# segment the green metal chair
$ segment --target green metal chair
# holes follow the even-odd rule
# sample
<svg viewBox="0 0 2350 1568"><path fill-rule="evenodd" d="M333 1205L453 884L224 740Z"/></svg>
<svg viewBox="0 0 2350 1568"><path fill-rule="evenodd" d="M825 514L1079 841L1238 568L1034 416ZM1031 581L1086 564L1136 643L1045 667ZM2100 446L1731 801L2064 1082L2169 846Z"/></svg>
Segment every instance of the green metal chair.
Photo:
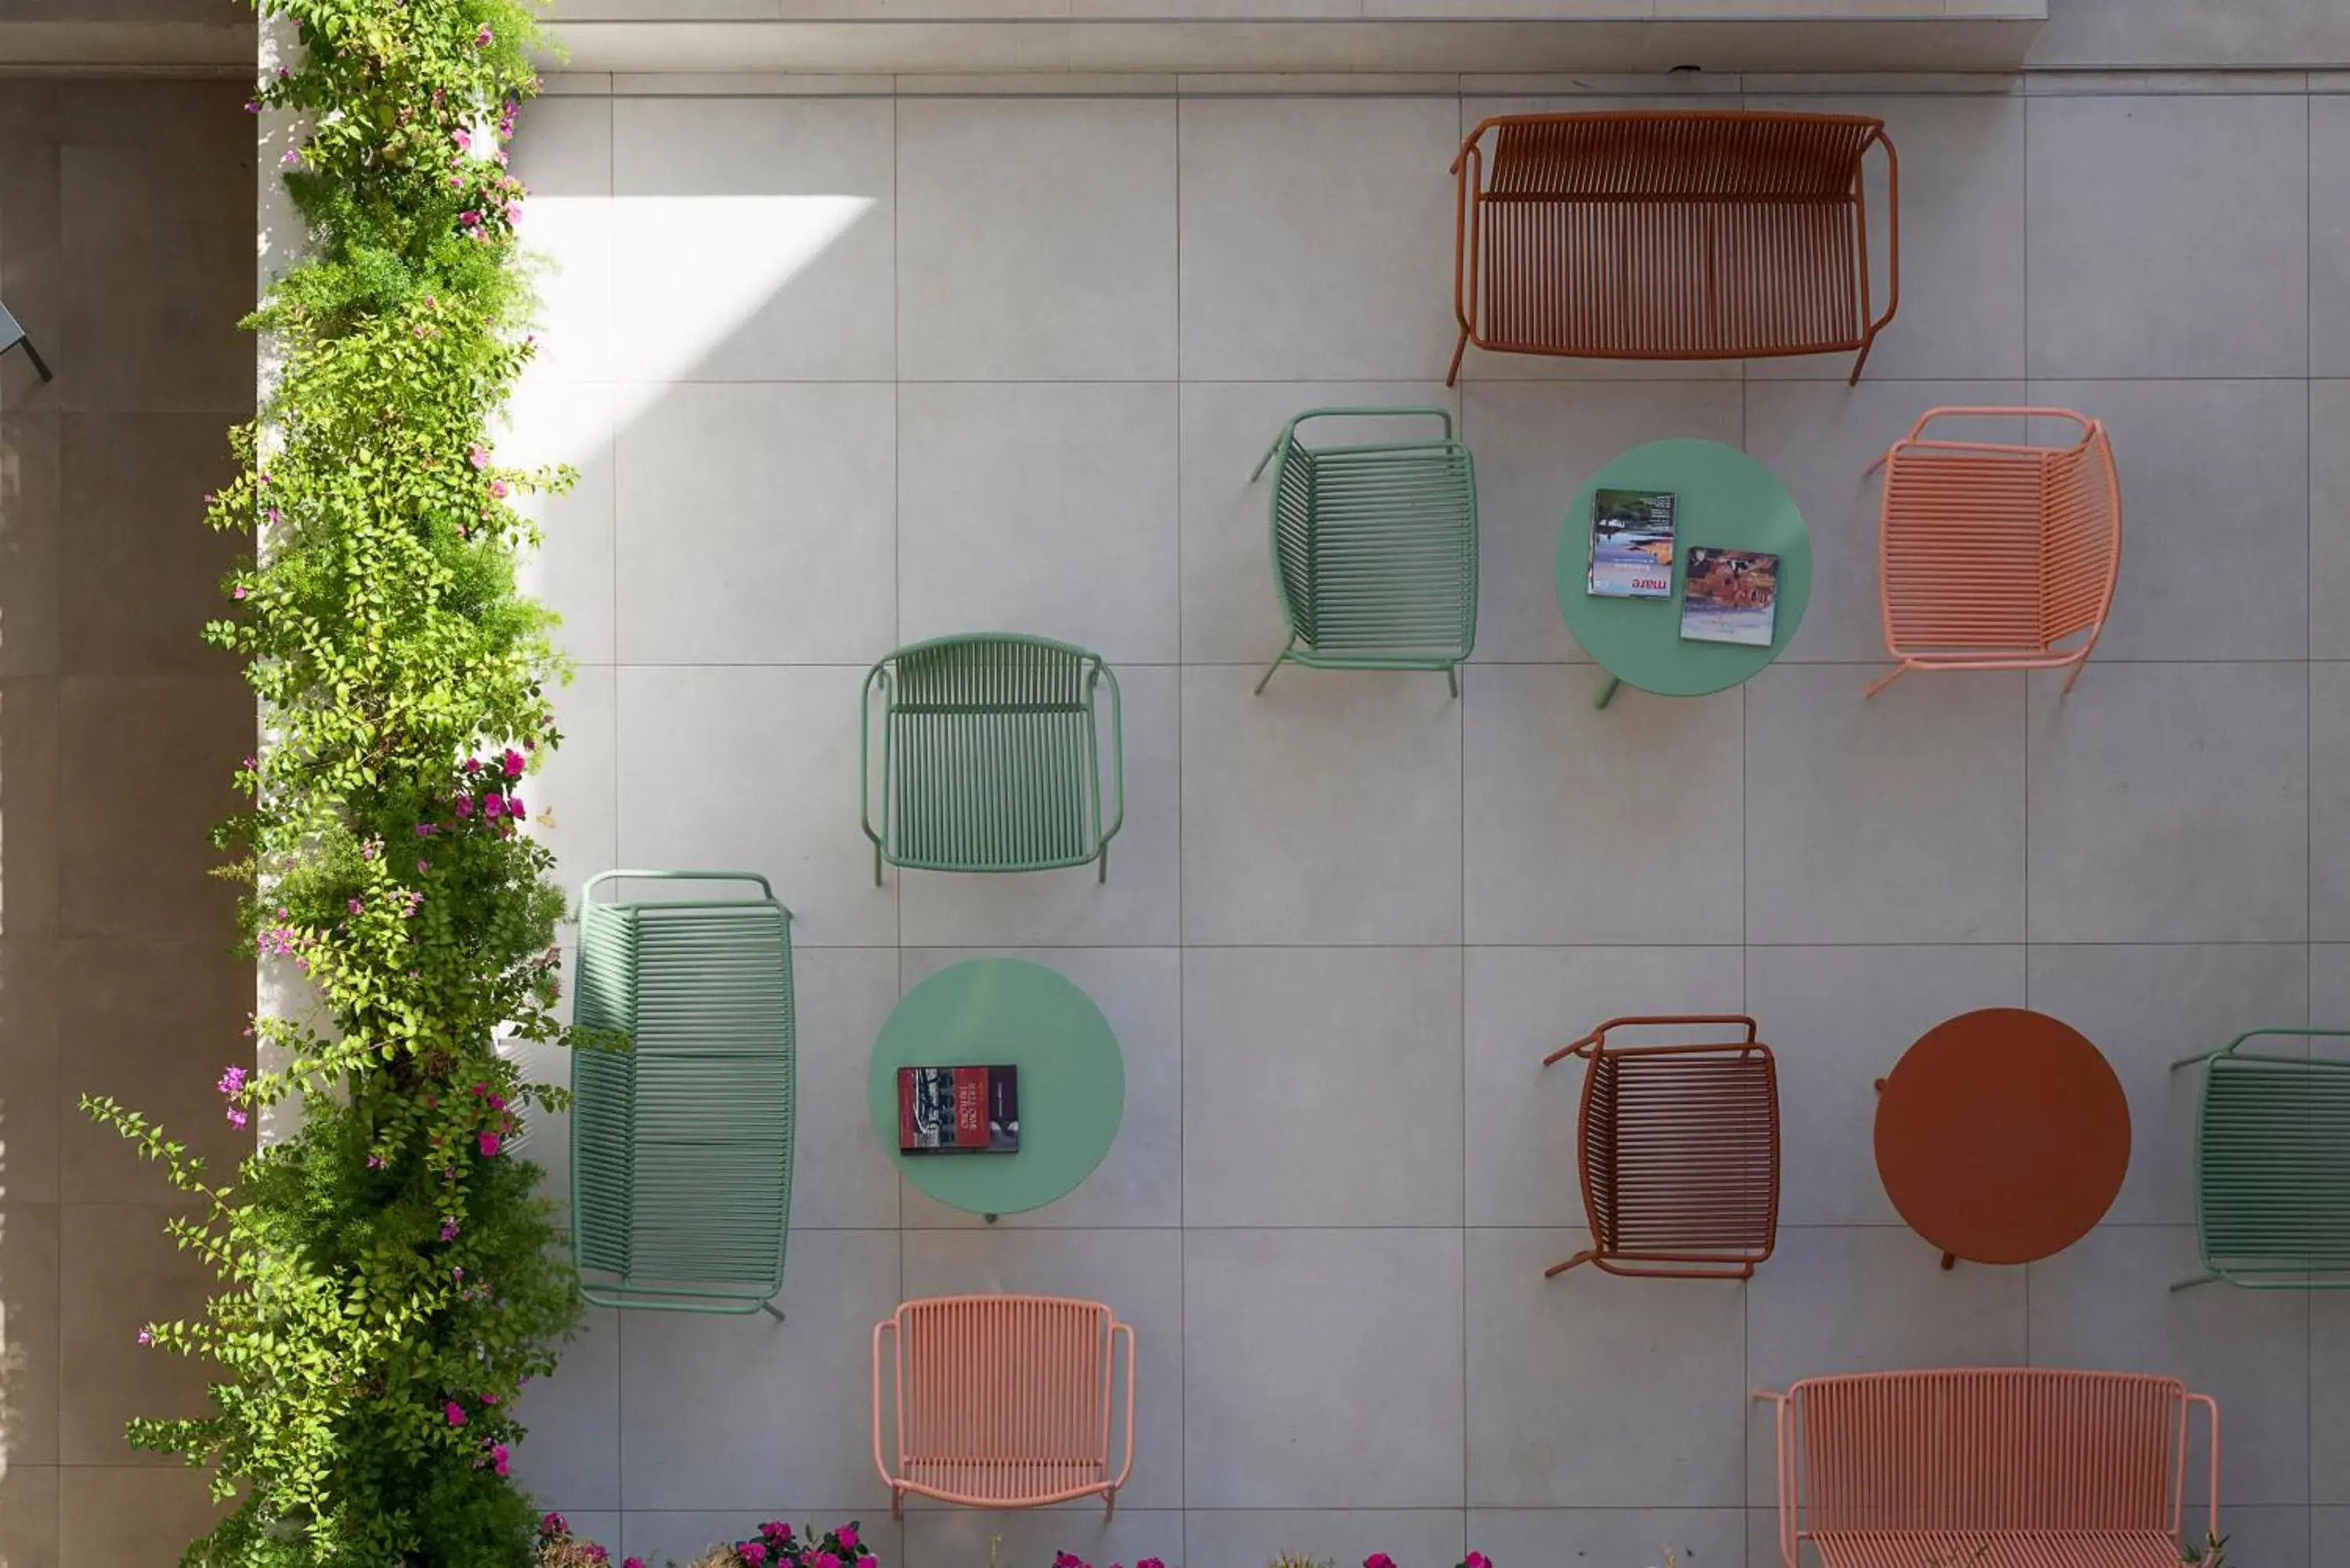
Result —
<svg viewBox="0 0 2350 1568"><path fill-rule="evenodd" d="M2271 1036L2315 1040L2350 1037L2350 1029L2286 1027L2249 1031L2217 1051L2183 1059L2172 1070L2200 1062L2207 1068L2196 1137L2197 1220L2203 1273L2171 1286L2174 1291L2215 1281L2263 1289L2335 1289L2350 1287L2350 1061L2244 1052L2245 1042Z"/></svg>
<svg viewBox="0 0 2350 1568"><path fill-rule="evenodd" d="M1068 644L1018 634L985 633L942 638L899 649L870 668L863 688L860 757L860 825L873 844L877 886L885 862L902 867L958 872L1033 872L1097 863L1106 882L1108 846L1123 824L1122 704L1115 674L1098 655ZM879 826L873 776L876 692L880 697ZM1101 776L1106 751L1114 805L1104 817ZM1105 746L1097 694L1108 692L1108 731Z"/></svg>
<svg viewBox="0 0 2350 1568"><path fill-rule="evenodd" d="M1306 410L1284 425L1250 478L1253 484L1278 457L1270 504L1273 563L1288 639L1254 689L1260 693L1284 661L1321 668L1441 670L1458 696L1457 667L1473 650L1478 590L1477 513L1473 462L1467 446L1454 438L1451 413L1440 407L1418 408L1327 408ZM1441 423L1441 437L1369 444L1309 446L1298 438L1301 424L1333 417L1432 419Z"/></svg>
<svg viewBox="0 0 2350 1568"><path fill-rule="evenodd" d="M795 1040L789 912L757 873L612 870L590 878L582 890L574 1024L588 1035L575 1052L571 1131L573 1244L583 1297L601 1306L784 1315L771 1303L783 1281L794 1150ZM650 883L665 896L633 902L596 897L600 886L623 880ZM697 883L756 883L758 897L698 898Z"/></svg>

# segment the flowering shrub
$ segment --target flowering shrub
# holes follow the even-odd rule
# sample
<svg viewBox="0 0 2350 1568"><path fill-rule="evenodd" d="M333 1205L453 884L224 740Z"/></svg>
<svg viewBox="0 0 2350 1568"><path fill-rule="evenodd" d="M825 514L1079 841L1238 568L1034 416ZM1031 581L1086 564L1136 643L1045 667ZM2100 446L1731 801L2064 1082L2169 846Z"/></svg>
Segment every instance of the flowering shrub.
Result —
<svg viewBox="0 0 2350 1568"><path fill-rule="evenodd" d="M132 1441L211 1467L215 1496L236 1506L184 1559L202 1567L523 1568L534 1556L534 1509L508 1480L515 1397L525 1379L549 1371L578 1308L533 1169L508 1154L522 1111L562 1097L522 1080L497 1039L557 1040L552 932L563 907L545 849L519 833L522 780L557 737L546 691L563 673L546 636L552 618L515 589L516 551L532 540L509 498L568 478L496 466L487 431L532 349L514 231L522 195L502 146L536 80L526 55L538 35L522 0L258 0L296 26L302 55L262 82L251 105L294 110L309 128L285 164L309 245L247 324L273 334L280 375L257 422L231 435L242 472L207 503L213 527L261 538L261 556L226 581L230 609L205 635L244 660L271 743L236 774L251 805L215 834L243 887L252 950L307 979L318 1020L257 1019L261 1065L231 1064L216 1084L234 1127L282 1106L274 1140L220 1179L142 1116L100 1096L84 1107L132 1139L199 1203L171 1231L220 1282L200 1317L147 1325L141 1343L208 1360L219 1371L204 1417L131 1423Z"/></svg>
<svg viewBox="0 0 2350 1568"><path fill-rule="evenodd" d="M852 1521L817 1538L809 1525L807 1536L797 1535L788 1522L775 1521L762 1524L753 1539L712 1547L697 1559L689 1568L879 1568L878 1561L859 1538L860 1521ZM610 1559L606 1547L576 1538L561 1514L549 1512L541 1519L536 1568L608 1568ZM648 1568L642 1558L624 1558L620 1568Z"/></svg>

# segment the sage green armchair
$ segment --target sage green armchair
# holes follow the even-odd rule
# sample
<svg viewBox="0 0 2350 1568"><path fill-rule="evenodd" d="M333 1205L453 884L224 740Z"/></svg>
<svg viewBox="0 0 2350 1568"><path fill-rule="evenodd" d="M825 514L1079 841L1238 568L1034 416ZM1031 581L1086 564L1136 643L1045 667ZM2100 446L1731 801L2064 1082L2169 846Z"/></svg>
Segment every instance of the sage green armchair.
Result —
<svg viewBox="0 0 2350 1568"><path fill-rule="evenodd" d="M1284 661L1322 668L1441 670L1458 696L1457 666L1473 651L1478 592L1478 525L1473 460L1444 408L1327 408L1306 410L1285 424L1251 476L1252 484L1278 459L1269 502L1274 572L1289 638L1254 689L1260 693ZM1441 435L1366 444L1309 445L1299 438L1300 425L1335 417L1434 420Z"/></svg>
<svg viewBox="0 0 2350 1568"><path fill-rule="evenodd" d="M2195 1151L2196 1213L2203 1273L2173 1285L2174 1291L2220 1280L2250 1289L2350 1289L2350 1061L2318 1057L2313 1052L2321 1040L2350 1038L2350 1029L2283 1027L2249 1031L2220 1049L2174 1063L2174 1069L2199 1063L2206 1068ZM2313 1054L2293 1054L2244 1051L2245 1043L2266 1038L2302 1039Z"/></svg>
<svg viewBox="0 0 2350 1568"><path fill-rule="evenodd" d="M599 1306L784 1315L771 1303L782 1285L791 1192L795 1101L795 1038L789 912L757 873L614 870L591 877L582 890L575 994L571 1147L574 1257L584 1299ZM600 888L623 880L644 883L654 896L635 902L598 897ZM702 883L755 883L757 897L699 897Z"/></svg>
<svg viewBox="0 0 2350 1568"><path fill-rule="evenodd" d="M1066 643L1017 634L986 633L941 638L900 648L870 668L863 688L859 779L861 826L873 846L876 885L886 863L906 868L963 872L1024 872L1096 864L1106 881L1109 844L1123 825L1122 705L1117 678L1100 656ZM1102 800L1105 770L1112 796L1107 815ZM1100 696L1107 694L1106 734Z"/></svg>

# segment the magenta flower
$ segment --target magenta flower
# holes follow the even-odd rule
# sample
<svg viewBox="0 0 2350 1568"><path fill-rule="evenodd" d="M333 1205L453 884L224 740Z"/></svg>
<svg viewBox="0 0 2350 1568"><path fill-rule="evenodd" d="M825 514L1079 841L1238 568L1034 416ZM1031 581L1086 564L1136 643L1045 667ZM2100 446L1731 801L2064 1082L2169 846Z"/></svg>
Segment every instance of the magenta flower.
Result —
<svg viewBox="0 0 2350 1568"><path fill-rule="evenodd" d="M834 1533L842 1548L853 1550L859 1544L859 1538L855 1523L843 1526Z"/></svg>
<svg viewBox="0 0 2350 1568"><path fill-rule="evenodd" d="M244 111L249 115L257 115L260 111L260 107L257 100L248 99L244 106Z"/></svg>
<svg viewBox="0 0 2350 1568"><path fill-rule="evenodd" d="M233 597L237 600L244 600L247 596L247 589L242 585L238 585L233 590Z"/></svg>
<svg viewBox="0 0 2350 1568"><path fill-rule="evenodd" d="M635 1556L630 1556L623 1561L622 1568L647 1568L643 1559Z"/></svg>
<svg viewBox="0 0 2350 1568"><path fill-rule="evenodd" d="M540 1525L541 1534L555 1535L569 1533L569 1527L567 1521L558 1512L549 1511L543 1516Z"/></svg>
<svg viewBox="0 0 2350 1568"><path fill-rule="evenodd" d="M473 804L470 796L461 795L456 800L455 806L456 815L461 818L469 818L473 813Z"/></svg>
<svg viewBox="0 0 2350 1568"><path fill-rule="evenodd" d="M742 1543L738 1546L738 1554L749 1568L760 1568L766 1559L766 1551L762 1543L754 1541Z"/></svg>
<svg viewBox="0 0 2350 1568"><path fill-rule="evenodd" d="M381 1155L370 1153L368 1157L366 1162L368 1168L374 1169L383 1168L385 1162Z"/></svg>
<svg viewBox="0 0 2350 1568"><path fill-rule="evenodd" d="M459 1233L460 1228L459 1223L453 1215L443 1219L440 1231L440 1239L443 1243L454 1241Z"/></svg>
<svg viewBox="0 0 2350 1568"><path fill-rule="evenodd" d="M142 1346L151 1346L154 1342L152 1334L150 1330L142 1328L136 1336L137 1343Z"/></svg>
<svg viewBox="0 0 2350 1568"><path fill-rule="evenodd" d="M1155 1557L1139 1560L1135 1568L1164 1568L1163 1562Z"/></svg>
<svg viewBox="0 0 2350 1568"><path fill-rule="evenodd" d="M812 1561L809 1568L842 1568L839 1557L829 1552L819 1552Z"/></svg>
<svg viewBox="0 0 2350 1568"><path fill-rule="evenodd" d="M478 1136L477 1146L483 1158L494 1158L499 1152L502 1146L501 1138L496 1133L484 1132Z"/></svg>
<svg viewBox="0 0 2350 1568"><path fill-rule="evenodd" d="M588 1542L582 1548L590 1562L600 1565L608 1563L608 1554L606 1548L598 1543Z"/></svg>
<svg viewBox="0 0 2350 1568"><path fill-rule="evenodd" d="M482 765L479 758L468 757L463 764L463 771L468 774L478 773Z"/></svg>
<svg viewBox="0 0 2350 1568"><path fill-rule="evenodd" d="M452 1400L444 1405L444 1415L448 1425L452 1427L461 1427L466 1424L467 1417L462 1407Z"/></svg>
<svg viewBox="0 0 2350 1568"><path fill-rule="evenodd" d="M448 181L449 188L452 191L463 190L464 182L462 177L457 175L452 175Z"/></svg>
<svg viewBox="0 0 2350 1568"><path fill-rule="evenodd" d="M1462 1568L1492 1568L1491 1560L1482 1552L1471 1551L1462 1563Z"/></svg>
<svg viewBox="0 0 2350 1568"><path fill-rule="evenodd" d="M519 796L510 795L506 797L506 810L509 816L517 819L525 818L525 814L523 802Z"/></svg>
<svg viewBox="0 0 2350 1568"><path fill-rule="evenodd" d="M290 78L290 67L280 64L276 68L276 74L279 80L285 80Z"/></svg>
<svg viewBox="0 0 2350 1568"><path fill-rule="evenodd" d="M289 148L282 154L281 166L289 168L298 166L301 161L301 156L298 151Z"/></svg>
<svg viewBox="0 0 2350 1568"><path fill-rule="evenodd" d="M484 468L488 464L489 455L487 450L477 444L472 444L468 450L468 461L471 466L477 470Z"/></svg>
<svg viewBox="0 0 2350 1568"><path fill-rule="evenodd" d="M506 1445L498 1444L492 1447L493 1468L495 1474L500 1477L506 1477L509 1473L509 1450Z"/></svg>
<svg viewBox="0 0 2350 1568"><path fill-rule="evenodd" d="M428 874L430 868L428 860L421 858L416 862L417 869L420 874Z"/></svg>
<svg viewBox="0 0 2350 1568"><path fill-rule="evenodd" d="M488 490L492 498L502 499L507 495L508 488L504 481L493 479L489 483Z"/></svg>
<svg viewBox="0 0 2350 1568"><path fill-rule="evenodd" d="M1365 1560L1364 1568L1396 1568L1393 1560L1388 1553L1383 1552L1375 1553Z"/></svg>
<svg viewBox="0 0 2350 1568"><path fill-rule="evenodd" d="M421 822L415 825L415 836L420 838L429 837L434 832L434 825L428 822Z"/></svg>
<svg viewBox="0 0 2350 1568"><path fill-rule="evenodd" d="M495 820L504 814L504 805L503 797L495 793L489 793L483 797L482 807L485 819Z"/></svg>
<svg viewBox="0 0 2350 1568"><path fill-rule="evenodd" d="M494 34L491 26L485 23L479 27L474 38L475 47L485 47L493 41Z"/></svg>
<svg viewBox="0 0 2350 1568"><path fill-rule="evenodd" d="M273 524L278 524L281 520L282 516L279 507L272 506L267 509L266 513L267 520Z"/></svg>
<svg viewBox="0 0 2350 1568"><path fill-rule="evenodd" d="M452 140L461 151L470 152L473 148L469 132L462 128L452 131Z"/></svg>
<svg viewBox="0 0 2350 1568"><path fill-rule="evenodd" d="M478 210L467 209L458 213L458 220L462 227L472 229L478 227L482 221L482 215Z"/></svg>
<svg viewBox="0 0 2350 1568"><path fill-rule="evenodd" d="M233 1095L240 1091L246 1081L247 1072L243 1066L232 1064L226 1068L215 1086L222 1095Z"/></svg>
<svg viewBox="0 0 2350 1568"><path fill-rule="evenodd" d="M508 778L519 777L525 770L525 760L521 753L510 747L505 749L503 757L504 771Z"/></svg>
<svg viewBox="0 0 2350 1568"><path fill-rule="evenodd" d="M244 1111L233 1107L226 1112L226 1119L234 1127L242 1130L248 1125L248 1116Z"/></svg>
<svg viewBox="0 0 2350 1568"><path fill-rule="evenodd" d="M350 914L357 915L362 912L363 905L360 899L355 898L348 900L348 909Z"/></svg>

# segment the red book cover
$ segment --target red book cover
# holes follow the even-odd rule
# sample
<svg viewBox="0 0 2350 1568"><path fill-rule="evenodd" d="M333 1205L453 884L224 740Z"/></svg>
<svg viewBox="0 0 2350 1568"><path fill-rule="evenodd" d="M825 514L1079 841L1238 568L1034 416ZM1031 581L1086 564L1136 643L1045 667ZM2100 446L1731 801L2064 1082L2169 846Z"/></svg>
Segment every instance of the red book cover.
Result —
<svg viewBox="0 0 2350 1568"><path fill-rule="evenodd" d="M1016 1153L1019 1135L1016 1068L1007 1065L900 1067L898 1075L899 1135L901 1153Z"/></svg>

